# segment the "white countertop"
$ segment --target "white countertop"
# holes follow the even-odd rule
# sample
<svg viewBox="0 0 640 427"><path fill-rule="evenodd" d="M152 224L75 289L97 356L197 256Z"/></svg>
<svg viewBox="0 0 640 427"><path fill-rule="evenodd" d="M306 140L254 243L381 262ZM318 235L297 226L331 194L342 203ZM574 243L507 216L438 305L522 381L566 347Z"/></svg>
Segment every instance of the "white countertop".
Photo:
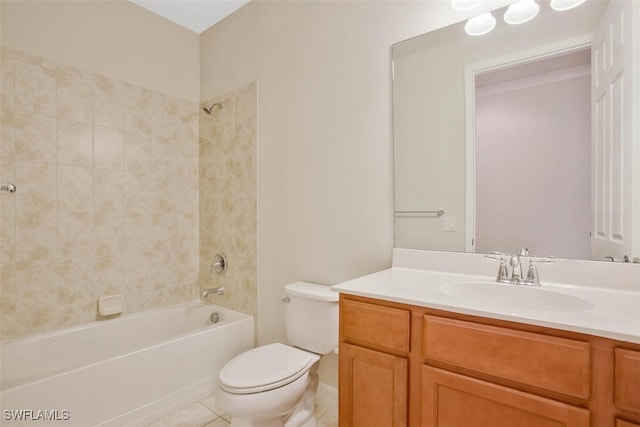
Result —
<svg viewBox="0 0 640 427"><path fill-rule="evenodd" d="M332 286L333 290L342 293L449 311L453 312L542 326L587 334L640 344L640 292L627 290L607 289L589 286L568 285L553 283L545 283L540 287L528 287L522 290L535 299L535 290L563 294L562 298L572 301L576 298L580 298L576 306L551 306L551 309L532 309L527 306L527 299L518 298L514 305L509 306L508 301L499 303L476 292L476 297L459 292L455 296L450 290L450 283L480 283L480 289L483 284L512 287L524 285L498 284L490 277L395 267Z"/></svg>

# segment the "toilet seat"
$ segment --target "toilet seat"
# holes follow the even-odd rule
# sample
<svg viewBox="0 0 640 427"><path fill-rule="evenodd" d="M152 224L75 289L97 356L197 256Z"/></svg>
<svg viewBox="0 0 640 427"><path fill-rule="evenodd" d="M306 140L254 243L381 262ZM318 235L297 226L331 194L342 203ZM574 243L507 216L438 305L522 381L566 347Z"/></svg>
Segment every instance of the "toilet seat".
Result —
<svg viewBox="0 0 640 427"><path fill-rule="evenodd" d="M220 388L230 393L239 394L246 394L263 392L284 386L303 376L314 363L319 360L319 356L302 350L279 343L274 343L249 350L235 357L224 366L220 372L218 378Z"/></svg>

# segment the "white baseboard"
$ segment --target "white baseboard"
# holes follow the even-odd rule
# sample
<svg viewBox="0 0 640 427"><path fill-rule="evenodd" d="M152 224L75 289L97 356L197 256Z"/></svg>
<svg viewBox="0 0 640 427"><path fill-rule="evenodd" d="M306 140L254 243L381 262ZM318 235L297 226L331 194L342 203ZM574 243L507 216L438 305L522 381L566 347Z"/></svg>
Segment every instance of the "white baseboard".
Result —
<svg viewBox="0 0 640 427"><path fill-rule="evenodd" d="M335 388L322 383L318 384L318 390L316 400L317 404L325 409L334 416L338 417L338 390Z"/></svg>

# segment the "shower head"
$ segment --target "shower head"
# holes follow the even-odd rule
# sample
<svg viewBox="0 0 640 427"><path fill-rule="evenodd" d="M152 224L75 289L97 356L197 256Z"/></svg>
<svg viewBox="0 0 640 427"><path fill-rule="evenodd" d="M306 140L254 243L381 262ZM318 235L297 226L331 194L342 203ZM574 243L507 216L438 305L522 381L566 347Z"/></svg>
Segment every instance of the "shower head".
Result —
<svg viewBox="0 0 640 427"><path fill-rule="evenodd" d="M223 107L224 106L220 103L216 102L207 107L208 106L203 107L203 109L207 114L211 115L214 108L217 107L220 111Z"/></svg>

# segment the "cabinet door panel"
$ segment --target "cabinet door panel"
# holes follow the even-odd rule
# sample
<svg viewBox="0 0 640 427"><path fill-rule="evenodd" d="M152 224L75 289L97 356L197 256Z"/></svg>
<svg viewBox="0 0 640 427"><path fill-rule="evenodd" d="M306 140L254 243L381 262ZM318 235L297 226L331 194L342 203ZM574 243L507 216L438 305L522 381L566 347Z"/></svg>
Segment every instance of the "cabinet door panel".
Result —
<svg viewBox="0 0 640 427"><path fill-rule="evenodd" d="M619 348L615 348L615 402L616 406L622 409L640 413L640 352Z"/></svg>
<svg viewBox="0 0 640 427"><path fill-rule="evenodd" d="M570 427L589 426L589 414L587 410L501 386L424 365L422 371L422 426L455 427L461 426L470 427L556 427L565 426Z"/></svg>
<svg viewBox="0 0 640 427"><path fill-rule="evenodd" d="M342 427L351 426L355 427L398 426L406 426L407 418L408 362L403 358L343 343L340 346L339 396L340 414L340 423Z"/></svg>

